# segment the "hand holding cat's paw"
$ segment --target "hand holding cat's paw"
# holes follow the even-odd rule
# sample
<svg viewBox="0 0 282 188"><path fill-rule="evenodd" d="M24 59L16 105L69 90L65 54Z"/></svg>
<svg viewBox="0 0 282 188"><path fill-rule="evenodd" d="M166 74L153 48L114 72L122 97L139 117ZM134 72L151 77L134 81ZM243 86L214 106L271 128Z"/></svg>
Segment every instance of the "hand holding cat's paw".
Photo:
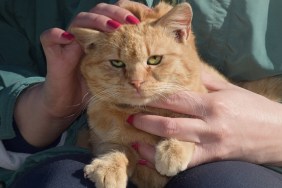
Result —
<svg viewBox="0 0 282 188"><path fill-rule="evenodd" d="M122 154L118 153L112 153L96 159L94 159L91 163L91 164L85 166L84 171L84 176L88 178L92 181L95 182L95 186L98 188L126 188L127 182L127 176L126 169L128 161L126 157Z"/></svg>
<svg viewBox="0 0 282 188"><path fill-rule="evenodd" d="M156 149L155 162L155 166L158 172L163 175L169 176L173 176L182 171L186 169L191 159L194 149L194 145L193 143L185 142L181 142L175 139L168 139L170 140L165 140L160 142L157 146Z"/></svg>

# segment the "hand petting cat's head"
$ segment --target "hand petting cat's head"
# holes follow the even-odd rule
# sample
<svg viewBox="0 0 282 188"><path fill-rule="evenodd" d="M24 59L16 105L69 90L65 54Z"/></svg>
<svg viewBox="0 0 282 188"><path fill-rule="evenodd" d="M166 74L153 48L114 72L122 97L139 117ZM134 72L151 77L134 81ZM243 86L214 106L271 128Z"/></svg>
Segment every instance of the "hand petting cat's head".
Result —
<svg viewBox="0 0 282 188"><path fill-rule="evenodd" d="M112 33L105 33L94 30L81 28L72 28L71 31L84 49L85 55L81 65L81 70L91 92L99 100L107 101L112 103L136 105L143 105L153 100L160 99L173 92L190 89L182 87L190 82L192 87L194 77L198 78L197 67L193 58L199 57L194 54L194 46L189 43L188 37L191 33L192 10L189 4L185 3L180 4L168 10L168 5L161 3L152 11L141 14L142 8L138 9L134 8L133 12L141 18L141 23L137 25L124 25Z"/></svg>

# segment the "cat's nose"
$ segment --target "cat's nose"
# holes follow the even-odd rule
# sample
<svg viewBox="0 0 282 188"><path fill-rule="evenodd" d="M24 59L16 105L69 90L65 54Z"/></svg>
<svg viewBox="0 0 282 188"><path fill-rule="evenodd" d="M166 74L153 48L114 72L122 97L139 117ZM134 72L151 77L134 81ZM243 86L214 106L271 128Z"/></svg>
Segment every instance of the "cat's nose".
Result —
<svg viewBox="0 0 282 188"><path fill-rule="evenodd" d="M145 81L141 80L131 80L130 83L132 86L138 90L139 90L141 86Z"/></svg>

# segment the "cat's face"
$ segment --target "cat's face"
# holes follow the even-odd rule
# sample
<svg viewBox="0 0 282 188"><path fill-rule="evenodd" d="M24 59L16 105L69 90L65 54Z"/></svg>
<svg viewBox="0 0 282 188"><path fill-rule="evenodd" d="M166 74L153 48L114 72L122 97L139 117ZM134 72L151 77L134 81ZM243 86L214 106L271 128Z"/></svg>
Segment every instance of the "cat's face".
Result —
<svg viewBox="0 0 282 188"><path fill-rule="evenodd" d="M182 85L188 85L193 75L192 69L195 67L192 60L189 60L185 51L187 47L184 43L180 42L180 38L176 39L175 37L183 37L177 33L169 34L169 30L161 25L142 23L138 25L124 25L116 31L111 33L105 33L94 31L88 31L88 36L83 35L88 39L85 46L86 55L81 66L82 73L85 78L89 88L93 95L99 100L105 100L109 102L120 104L143 105L153 100L160 99L170 93L185 89Z"/></svg>

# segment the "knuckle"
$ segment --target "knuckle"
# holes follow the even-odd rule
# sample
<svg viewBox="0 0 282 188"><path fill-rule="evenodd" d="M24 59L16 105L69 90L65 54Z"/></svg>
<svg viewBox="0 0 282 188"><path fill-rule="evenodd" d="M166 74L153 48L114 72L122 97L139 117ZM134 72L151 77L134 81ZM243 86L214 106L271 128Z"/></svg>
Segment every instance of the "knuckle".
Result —
<svg viewBox="0 0 282 188"><path fill-rule="evenodd" d="M222 109L223 111L224 105L224 104L218 100L216 100L212 102L211 106L211 110L213 114L218 115L216 114L221 114Z"/></svg>
<svg viewBox="0 0 282 188"><path fill-rule="evenodd" d="M213 131L212 130L215 140L220 143L224 143L226 140L227 139L231 136L229 132L228 126L223 125L219 125L217 129Z"/></svg>
<svg viewBox="0 0 282 188"><path fill-rule="evenodd" d="M42 43L47 33L46 32L48 31L43 31L45 32L41 33L40 38L40 40Z"/></svg>
<svg viewBox="0 0 282 188"><path fill-rule="evenodd" d="M115 4L115 5L120 6L126 1L122 0L118 0Z"/></svg>
<svg viewBox="0 0 282 188"><path fill-rule="evenodd" d="M40 37L40 41L43 42L44 42L47 37L48 39L48 36L50 36L54 29L54 28L46 30L42 33L41 33Z"/></svg>
<svg viewBox="0 0 282 188"><path fill-rule="evenodd" d="M224 142L228 136L227 137L226 131L222 128L220 128L220 130L219 128L215 134L216 135L216 139L220 142Z"/></svg>
<svg viewBox="0 0 282 188"><path fill-rule="evenodd" d="M93 9L92 11L94 12L98 10L104 9L104 6L105 8L108 4L102 2L102 3L97 4Z"/></svg>
<svg viewBox="0 0 282 188"><path fill-rule="evenodd" d="M77 18L82 18L86 16L88 13L86 12L81 12L77 14L76 18L79 19Z"/></svg>
<svg viewBox="0 0 282 188"><path fill-rule="evenodd" d="M232 117L236 116L240 113L240 109L237 106L233 101L225 101L218 99L219 100L214 100L211 106L212 106L211 110L212 108L213 115L220 117L227 116Z"/></svg>
<svg viewBox="0 0 282 188"><path fill-rule="evenodd" d="M168 97L170 98L167 98L166 102L169 106L170 105L177 103L177 101L179 101L181 99L179 95L178 94L174 94Z"/></svg>
<svg viewBox="0 0 282 188"><path fill-rule="evenodd" d="M178 129L176 121L172 118L167 118L169 117L165 118L164 118L161 123L163 126L162 132L165 137L173 137L178 133Z"/></svg>

